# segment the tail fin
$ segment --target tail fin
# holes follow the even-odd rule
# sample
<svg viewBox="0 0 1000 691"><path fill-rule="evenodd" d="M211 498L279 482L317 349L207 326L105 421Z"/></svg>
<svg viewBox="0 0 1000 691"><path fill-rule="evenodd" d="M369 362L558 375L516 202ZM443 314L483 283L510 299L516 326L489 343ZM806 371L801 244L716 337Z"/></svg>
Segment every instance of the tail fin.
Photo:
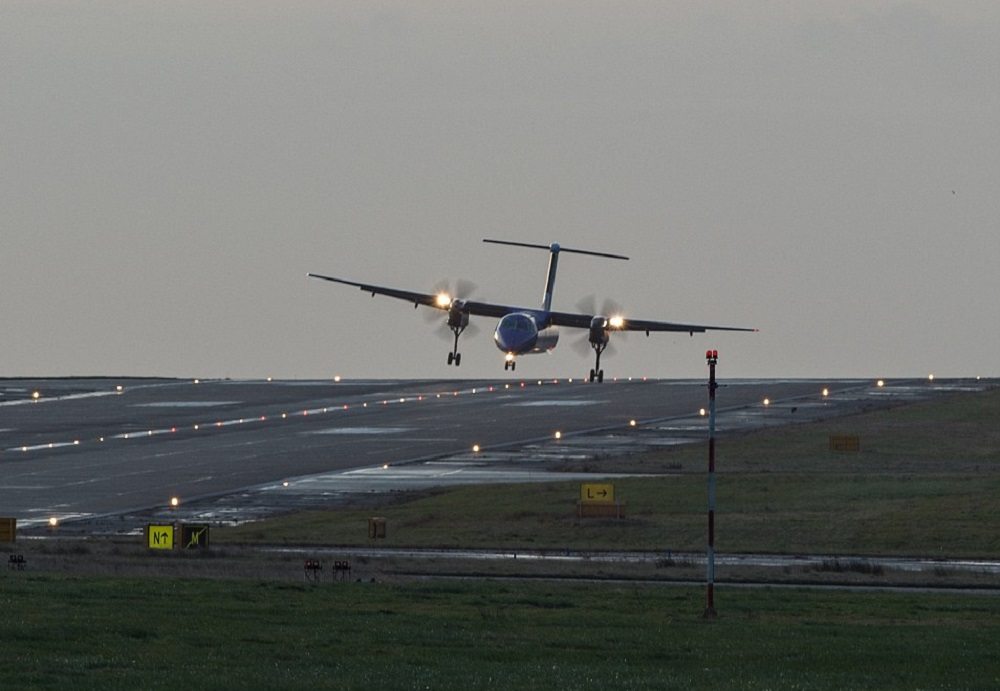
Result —
<svg viewBox="0 0 1000 691"><path fill-rule="evenodd" d="M548 250L550 254L550 258L545 287L542 309L547 312L551 310L551 306L559 254L561 252L565 252L624 260L629 260L627 256L600 252L563 247L556 243L547 246L545 245L490 239L484 239L483 242L489 243Z"/></svg>

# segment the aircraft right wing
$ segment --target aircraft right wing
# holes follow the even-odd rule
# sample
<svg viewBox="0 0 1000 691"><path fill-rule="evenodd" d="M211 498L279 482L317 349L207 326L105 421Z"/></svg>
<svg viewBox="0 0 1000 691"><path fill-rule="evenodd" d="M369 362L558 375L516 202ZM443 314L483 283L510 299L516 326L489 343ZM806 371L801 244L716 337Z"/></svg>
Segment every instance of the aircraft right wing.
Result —
<svg viewBox="0 0 1000 691"><path fill-rule="evenodd" d="M660 321L632 319L625 317L621 317L621 325L612 327L610 331L643 331L647 333L655 331L660 332L674 332L701 333L710 330L755 332L759 330L752 328L693 324ZM550 316L552 325L585 329L590 328L591 319L596 315L558 312L551 312Z"/></svg>

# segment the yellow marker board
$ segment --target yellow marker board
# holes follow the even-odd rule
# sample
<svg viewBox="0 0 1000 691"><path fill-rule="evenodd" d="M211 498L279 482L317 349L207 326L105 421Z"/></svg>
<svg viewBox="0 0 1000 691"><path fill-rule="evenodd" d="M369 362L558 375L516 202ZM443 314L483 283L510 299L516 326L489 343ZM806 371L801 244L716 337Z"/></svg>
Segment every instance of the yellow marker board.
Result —
<svg viewBox="0 0 1000 691"><path fill-rule="evenodd" d="M9 542L11 543L16 541L16 518L10 517L0 518L0 542Z"/></svg>
<svg viewBox="0 0 1000 691"><path fill-rule="evenodd" d="M614 503L614 485L610 483L585 483L581 484L580 501L585 504L609 504Z"/></svg>
<svg viewBox="0 0 1000 691"><path fill-rule="evenodd" d="M147 544L149 549L170 550L174 549L174 526L169 524L165 525L159 525L149 524L146 528Z"/></svg>

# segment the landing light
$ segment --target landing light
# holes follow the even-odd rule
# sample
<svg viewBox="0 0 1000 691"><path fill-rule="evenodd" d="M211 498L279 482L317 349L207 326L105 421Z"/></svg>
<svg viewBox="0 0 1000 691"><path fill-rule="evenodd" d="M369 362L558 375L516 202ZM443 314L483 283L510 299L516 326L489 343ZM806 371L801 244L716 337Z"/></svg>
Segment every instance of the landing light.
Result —
<svg viewBox="0 0 1000 691"><path fill-rule="evenodd" d="M624 324L624 318L620 315L614 315L609 320L609 324L611 328L618 329L622 328Z"/></svg>
<svg viewBox="0 0 1000 691"><path fill-rule="evenodd" d="M341 381L341 376L339 375L335 375L333 379L335 383L340 383Z"/></svg>
<svg viewBox="0 0 1000 691"><path fill-rule="evenodd" d="M637 423L635 419L631 419L629 423L630 426L634 427L638 424Z"/></svg>
<svg viewBox="0 0 1000 691"><path fill-rule="evenodd" d="M884 380L880 379L877 382L877 387L881 388L884 387Z"/></svg>
<svg viewBox="0 0 1000 691"><path fill-rule="evenodd" d="M59 522L57 517L53 516L48 519L48 524L50 528L54 528L57 527Z"/></svg>
<svg viewBox="0 0 1000 691"><path fill-rule="evenodd" d="M700 416L705 416L706 414L706 409L704 408L700 408L699 413Z"/></svg>
<svg viewBox="0 0 1000 691"><path fill-rule="evenodd" d="M170 498L170 504L171 508L175 508L179 506L180 501L178 497L175 496Z"/></svg>
<svg viewBox="0 0 1000 691"><path fill-rule="evenodd" d="M554 436L556 440L558 440L562 438L562 434L561 431L556 431Z"/></svg>
<svg viewBox="0 0 1000 691"><path fill-rule="evenodd" d="M509 352L505 354L505 361L507 362L511 362L513 361L515 357L513 353Z"/></svg>
<svg viewBox="0 0 1000 691"><path fill-rule="evenodd" d="M448 307L451 303L451 297L446 293L441 293L436 296L435 301L438 307Z"/></svg>
<svg viewBox="0 0 1000 691"><path fill-rule="evenodd" d="M283 487L287 487L289 486L289 482L287 481L283 481L282 485Z"/></svg>
<svg viewBox="0 0 1000 691"><path fill-rule="evenodd" d="M934 374L929 374L929 381L933 382L935 377Z"/></svg>
<svg viewBox="0 0 1000 691"><path fill-rule="evenodd" d="M474 445L473 445L472 449L474 453L479 453L481 448L480 445L476 444Z"/></svg>
<svg viewBox="0 0 1000 691"><path fill-rule="evenodd" d="M770 401L769 398L764 398L763 400L763 404L764 406L768 406L770 405Z"/></svg>
<svg viewBox="0 0 1000 691"><path fill-rule="evenodd" d="M123 391L123 386L121 385L117 385L116 387L116 391L120 393L121 392Z"/></svg>
<svg viewBox="0 0 1000 691"><path fill-rule="evenodd" d="M823 397L827 397L829 395L829 391L828 388L824 388L822 391L822 395Z"/></svg>
<svg viewBox="0 0 1000 691"><path fill-rule="evenodd" d="M39 391L34 391L32 394L32 399L37 401L40 397L40 395L41 395Z"/></svg>

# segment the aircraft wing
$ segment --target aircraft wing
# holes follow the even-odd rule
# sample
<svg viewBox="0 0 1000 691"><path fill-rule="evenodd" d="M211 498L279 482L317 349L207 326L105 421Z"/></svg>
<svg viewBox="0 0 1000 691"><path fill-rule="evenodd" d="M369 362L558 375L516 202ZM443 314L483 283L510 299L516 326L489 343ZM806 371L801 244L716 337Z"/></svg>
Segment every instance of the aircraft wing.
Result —
<svg viewBox="0 0 1000 691"><path fill-rule="evenodd" d="M409 302L417 306L421 305L444 311L449 310L449 304L442 305L438 301L439 295L431 293L423 293L357 282L330 276L308 273L307 276L337 283L353 286L372 295L383 295ZM513 312L524 311L520 308L470 300L465 300L465 311L472 315L482 316L501 317Z"/></svg>
<svg viewBox="0 0 1000 691"><path fill-rule="evenodd" d="M644 331L648 333L653 331L664 332L675 332L700 333L710 330L754 332L758 330L753 328L692 324L623 318L622 325L611 329L613 331ZM589 329L593 315L587 314L552 312L550 318L553 325L575 328Z"/></svg>

